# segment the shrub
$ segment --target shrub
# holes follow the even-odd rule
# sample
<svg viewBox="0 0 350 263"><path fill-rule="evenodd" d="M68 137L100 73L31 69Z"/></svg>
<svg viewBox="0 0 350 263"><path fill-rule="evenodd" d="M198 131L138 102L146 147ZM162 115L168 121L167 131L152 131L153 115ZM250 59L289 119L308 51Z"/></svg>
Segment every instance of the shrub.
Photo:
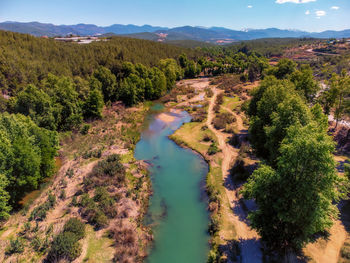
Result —
<svg viewBox="0 0 350 263"><path fill-rule="evenodd" d="M213 141L213 139L210 135L206 133L206 135L205 133L202 140L205 142Z"/></svg>
<svg viewBox="0 0 350 263"><path fill-rule="evenodd" d="M37 236L33 238L31 242L31 245L35 251L39 251L38 252L42 250L43 246L43 244L42 240L38 237Z"/></svg>
<svg viewBox="0 0 350 263"><path fill-rule="evenodd" d="M223 99L224 95L225 94L221 93L217 95L216 102L214 102L218 105L224 104L223 103Z"/></svg>
<svg viewBox="0 0 350 263"><path fill-rule="evenodd" d="M22 238L17 238L13 240L10 240L10 244L7 248L6 250L6 254L22 253L24 250L24 243Z"/></svg>
<svg viewBox="0 0 350 263"><path fill-rule="evenodd" d="M208 86L206 89L205 87L205 92L207 97L209 98L213 96L214 94L212 90L212 88L211 90Z"/></svg>
<svg viewBox="0 0 350 263"><path fill-rule="evenodd" d="M56 197L51 193L50 192L47 201L41 205L35 208L31 213L29 220L35 220L40 221L46 218L46 215L49 210L55 205L56 201Z"/></svg>
<svg viewBox="0 0 350 263"><path fill-rule="evenodd" d="M235 117L231 114L226 112L226 113L217 114L217 115L213 120L213 124L216 129L225 129L227 125L233 123L235 121Z"/></svg>
<svg viewBox="0 0 350 263"><path fill-rule="evenodd" d="M219 222L216 218L212 217L211 220L211 222L210 222L208 230L210 234L211 235L213 236L219 229Z"/></svg>
<svg viewBox="0 0 350 263"><path fill-rule="evenodd" d="M59 197L61 200L65 200L66 198L66 193L64 189L62 189Z"/></svg>
<svg viewBox="0 0 350 263"><path fill-rule="evenodd" d="M85 237L85 227L84 223L79 220L80 219L75 218L71 218L65 223L64 228L64 232L71 232L75 234L79 240Z"/></svg>
<svg viewBox="0 0 350 263"><path fill-rule="evenodd" d="M78 242L78 240L77 235L71 232L62 232L54 239L52 245L51 244L51 249L48 255L48 258L49 262L56 262L62 260L67 260L72 261L78 257L81 253L81 246Z"/></svg>
<svg viewBox="0 0 350 263"><path fill-rule="evenodd" d="M110 198L110 197L105 187L97 187L95 191L94 201L97 202L99 202L106 199Z"/></svg>
<svg viewBox="0 0 350 263"><path fill-rule="evenodd" d="M73 169L69 168L66 173L66 175L68 178L72 178L74 176L74 172Z"/></svg>
<svg viewBox="0 0 350 263"><path fill-rule="evenodd" d="M208 149L208 153L209 155L213 155L217 153L219 150L216 143L214 142L213 142Z"/></svg>
<svg viewBox="0 0 350 263"><path fill-rule="evenodd" d="M83 136L84 135L88 134L89 130L91 127L92 126L88 124L84 124L81 128L80 132Z"/></svg>
<svg viewBox="0 0 350 263"><path fill-rule="evenodd" d="M73 196L72 200L70 205L73 206L77 206L78 205L77 198L76 196Z"/></svg>
<svg viewBox="0 0 350 263"><path fill-rule="evenodd" d="M213 110L217 113L221 112L220 111L220 107L221 108L219 104L215 104L213 108Z"/></svg>

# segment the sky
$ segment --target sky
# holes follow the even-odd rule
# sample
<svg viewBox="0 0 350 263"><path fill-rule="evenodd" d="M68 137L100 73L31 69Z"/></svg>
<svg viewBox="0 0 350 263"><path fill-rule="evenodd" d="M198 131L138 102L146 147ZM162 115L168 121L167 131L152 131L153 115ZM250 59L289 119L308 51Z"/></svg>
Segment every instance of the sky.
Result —
<svg viewBox="0 0 350 263"><path fill-rule="evenodd" d="M239 30L249 28L260 29L274 27L282 29L297 29L312 32L318 32L326 30L337 30L350 29L350 0L122 0L4 0L0 0L0 21L10 21L27 22L36 21L46 23L52 23L57 25L64 24L68 25L82 23L104 26L115 24L129 24L142 25L146 24L157 26L175 27L188 25L209 27L216 26Z"/></svg>

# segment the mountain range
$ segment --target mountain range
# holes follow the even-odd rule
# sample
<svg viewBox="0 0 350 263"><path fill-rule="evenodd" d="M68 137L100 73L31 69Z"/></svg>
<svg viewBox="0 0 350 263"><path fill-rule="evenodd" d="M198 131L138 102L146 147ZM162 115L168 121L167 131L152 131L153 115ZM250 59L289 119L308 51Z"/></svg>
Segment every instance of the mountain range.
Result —
<svg viewBox="0 0 350 263"><path fill-rule="evenodd" d="M83 36L104 35L120 35L143 39L159 41L191 40L214 43L227 43L242 40L248 40L264 38L300 38L304 37L319 38L346 38L350 37L350 29L341 31L334 31L330 30L318 33L314 32L309 32L297 30L284 30L275 28L261 29L232 30L224 27L214 27L208 28L187 26L171 28L163 27L158 27L147 25L139 26L130 24L128 25L115 24L110 26L103 27L90 24L64 25L58 25L35 22L28 22L26 23L9 21L0 23L0 29L10 31L30 34L36 36L66 36L71 34Z"/></svg>

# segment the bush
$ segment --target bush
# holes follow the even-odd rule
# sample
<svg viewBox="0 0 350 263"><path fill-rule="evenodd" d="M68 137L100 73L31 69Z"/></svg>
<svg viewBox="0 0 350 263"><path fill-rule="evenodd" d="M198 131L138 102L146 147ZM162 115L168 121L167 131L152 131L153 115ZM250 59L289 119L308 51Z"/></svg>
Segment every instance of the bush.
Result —
<svg viewBox="0 0 350 263"><path fill-rule="evenodd" d="M216 102L214 102L218 105L224 104L223 103L223 99L224 95L225 94L221 93L217 95Z"/></svg>
<svg viewBox="0 0 350 263"><path fill-rule="evenodd" d="M344 246L341 250L341 257L346 259L349 260L350 260L350 247L346 246Z"/></svg>
<svg viewBox="0 0 350 263"><path fill-rule="evenodd" d="M216 143L214 141L210 146L208 150L208 154L211 155L212 155L216 154L219 150Z"/></svg>
<svg viewBox="0 0 350 263"><path fill-rule="evenodd" d="M210 235L213 236L217 231L218 233L219 227L219 222L216 218L212 217L211 220L211 222L210 222L208 230Z"/></svg>
<svg viewBox="0 0 350 263"><path fill-rule="evenodd" d="M74 176L74 172L72 168L69 168L66 173L66 175L68 178L72 178Z"/></svg>
<svg viewBox="0 0 350 263"><path fill-rule="evenodd" d="M65 223L64 228L64 232L71 232L75 234L79 240L85 237L85 227L84 223L79 220L80 219L75 218L71 218Z"/></svg>
<svg viewBox="0 0 350 263"><path fill-rule="evenodd" d="M235 117L231 114L226 112L225 113L217 114L217 115L213 120L213 124L216 129L225 129L227 125L233 123L235 121Z"/></svg>
<svg viewBox="0 0 350 263"><path fill-rule="evenodd" d="M62 232L54 239L52 245L51 244L51 249L48 255L48 258L49 262L56 262L62 260L67 260L72 261L78 257L81 253L82 249L80 244L78 243L78 239L77 235L71 232Z"/></svg>
<svg viewBox="0 0 350 263"><path fill-rule="evenodd" d="M209 98L213 96L214 94L212 90L212 88L211 90L208 86L206 89L205 87L205 92L207 97Z"/></svg>
<svg viewBox="0 0 350 263"><path fill-rule="evenodd" d="M6 250L6 254L22 253L24 250L24 243L22 238L17 238L13 240L10 240L10 244L7 248Z"/></svg>
<svg viewBox="0 0 350 263"><path fill-rule="evenodd" d="M106 199L110 198L110 197L105 187L97 187L95 191L94 201L97 202L99 202Z"/></svg>
<svg viewBox="0 0 350 263"><path fill-rule="evenodd" d="M32 210L29 220L32 220L41 221L46 218L46 215L49 210L55 205L56 201L56 197L52 194L50 193L46 202Z"/></svg>
<svg viewBox="0 0 350 263"><path fill-rule="evenodd" d="M92 126L88 124L84 124L81 128L80 132L83 136L84 135L88 134L89 131L91 127Z"/></svg>
<svg viewBox="0 0 350 263"><path fill-rule="evenodd" d="M61 200L65 200L66 198L66 193L64 189L62 189L59 197Z"/></svg>
<svg viewBox="0 0 350 263"><path fill-rule="evenodd" d="M202 140L205 142L213 141L213 139L210 135L206 133L206 135L205 133Z"/></svg>

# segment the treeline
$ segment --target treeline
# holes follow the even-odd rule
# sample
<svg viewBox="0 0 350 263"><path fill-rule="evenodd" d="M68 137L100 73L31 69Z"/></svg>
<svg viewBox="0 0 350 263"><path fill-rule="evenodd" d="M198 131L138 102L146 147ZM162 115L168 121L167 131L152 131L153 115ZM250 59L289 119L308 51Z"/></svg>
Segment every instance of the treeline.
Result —
<svg viewBox="0 0 350 263"><path fill-rule="evenodd" d="M319 42L320 40L312 38L268 38L266 39L259 39L235 43L227 48L237 53L238 52L248 53L251 52L255 52L269 58L275 56L279 56L283 55L284 51L288 48L298 47Z"/></svg>
<svg viewBox="0 0 350 263"><path fill-rule="evenodd" d="M244 186L243 193L245 198L255 200L258 207L256 211L249 214L252 225L258 232L265 243L270 250L281 252L282 255L287 256L294 252L299 252L303 246L330 228L338 215L337 201L345 197L348 190L348 179L337 174L333 154L335 147L332 137L328 135L328 117L322 112L327 111L327 104L319 105L317 95L319 88L313 77L313 73L309 66L303 66L298 69L294 62L285 59L280 61L276 67L267 70L266 75L258 88L253 91L252 98L246 108L246 112L250 119L249 133L251 142L258 155L264 160L262 165L253 173ZM341 89L341 83L350 77L345 76L334 76L333 84L337 79L338 83L332 85L337 89Z"/></svg>
<svg viewBox="0 0 350 263"><path fill-rule="evenodd" d="M200 56L200 52L192 49L187 49L155 42L121 37L110 37L108 41L96 42L86 45L78 45L74 43L63 43L48 39L37 38L29 35L3 31L0 31L0 89L7 90L12 93L29 84L33 84L38 85L42 79L46 77L49 73L59 76L74 77L78 76L84 78L91 75L93 71L102 65L110 69L113 73L117 73L121 67L123 62L127 61L135 64L140 63L148 67L152 67L158 65L159 60L169 58L175 58L184 52L189 58L194 59Z"/></svg>

